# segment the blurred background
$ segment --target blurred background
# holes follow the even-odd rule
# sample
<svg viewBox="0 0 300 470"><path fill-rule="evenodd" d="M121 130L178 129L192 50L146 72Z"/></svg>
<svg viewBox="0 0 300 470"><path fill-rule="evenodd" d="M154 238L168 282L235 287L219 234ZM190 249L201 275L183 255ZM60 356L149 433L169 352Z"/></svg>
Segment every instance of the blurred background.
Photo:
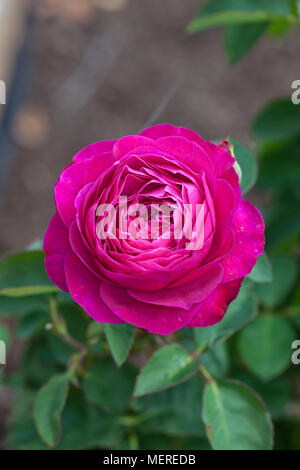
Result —
<svg viewBox="0 0 300 470"><path fill-rule="evenodd" d="M280 41L264 40L238 65L231 67L227 63L219 30L211 30L189 37L185 31L186 26L205 2L201 0L87 0L0 0L0 78L7 83L7 105L0 105L0 217L1 221L0 242L0 254L4 254L21 250L34 240L42 237L54 209L53 200L53 186L61 170L79 149L97 140L118 138L126 134L136 133L145 126L158 122L166 122L193 128L205 138L212 139L230 135L251 146L252 138L249 132L249 124L259 109L273 98L290 94L291 82L299 77L299 29Z"/></svg>

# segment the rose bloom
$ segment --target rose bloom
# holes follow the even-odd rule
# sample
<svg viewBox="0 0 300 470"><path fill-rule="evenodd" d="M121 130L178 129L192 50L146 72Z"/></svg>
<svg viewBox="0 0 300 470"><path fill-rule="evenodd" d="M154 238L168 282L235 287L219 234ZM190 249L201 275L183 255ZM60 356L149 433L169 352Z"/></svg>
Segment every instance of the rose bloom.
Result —
<svg viewBox="0 0 300 470"><path fill-rule="evenodd" d="M46 271L53 282L63 290L69 292L73 299L96 321L113 324L128 323L157 334L170 334L184 327L203 327L212 325L222 320L230 303L237 297L242 282L252 269L264 249L264 223L258 210L250 203L242 199L238 176L234 168L235 161L225 143L219 146L204 140L195 131L166 124L161 124L144 130L140 135L128 136L116 141L103 141L90 145L75 155L71 164L64 169L55 186L56 213L51 220L44 241ZM154 204L202 205L204 212L204 239L201 248L192 250L187 248L185 239L159 237L155 239L127 238L102 238L97 235L97 226L100 218L97 210L101 204L111 204L118 212L119 196L127 197L128 205L139 203L149 207Z"/></svg>

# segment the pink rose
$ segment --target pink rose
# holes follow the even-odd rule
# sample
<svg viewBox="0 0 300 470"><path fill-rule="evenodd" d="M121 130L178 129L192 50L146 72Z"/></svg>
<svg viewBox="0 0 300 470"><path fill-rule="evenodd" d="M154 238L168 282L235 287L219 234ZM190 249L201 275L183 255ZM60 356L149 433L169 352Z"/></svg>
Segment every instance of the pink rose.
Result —
<svg viewBox="0 0 300 470"><path fill-rule="evenodd" d="M258 210L247 201L242 200L238 176L233 166L235 161L225 144L218 146L204 140L193 130L162 124L150 128L135 136L128 136L116 141L103 141L90 145L75 155L71 164L64 169L55 187L56 214L52 218L44 240L46 270L52 281L62 289L69 292L74 300L96 321L114 324L126 322L156 334L169 334L184 327L202 327L212 325L222 320L230 302L236 298L243 280L250 272L264 249L264 223ZM198 205L202 208L202 243L191 250L187 243L195 234L188 238L183 230L181 239L174 236L179 218L170 215L170 237L122 237L118 218L114 225L116 237L99 237L99 227L109 231L112 225L105 212L98 209L107 203L120 215L120 196L127 198L128 206L140 203L148 209L158 204L180 207L187 205L193 209ZM197 218L192 210L189 223L194 229ZM162 215L157 222L162 224Z"/></svg>

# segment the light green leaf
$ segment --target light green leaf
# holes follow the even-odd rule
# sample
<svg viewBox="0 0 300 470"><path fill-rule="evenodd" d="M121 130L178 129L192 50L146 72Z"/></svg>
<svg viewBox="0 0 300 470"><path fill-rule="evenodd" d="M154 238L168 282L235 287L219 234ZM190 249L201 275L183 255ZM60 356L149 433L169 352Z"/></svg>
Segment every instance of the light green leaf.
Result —
<svg viewBox="0 0 300 470"><path fill-rule="evenodd" d="M134 396L137 397L156 392L163 389L170 387L186 380L196 372L197 366L197 362L192 360L192 359L188 352L179 345L175 343L170 345L166 346L155 352L145 367L141 370L137 379Z"/></svg>
<svg viewBox="0 0 300 470"><path fill-rule="evenodd" d="M258 167L257 160L249 150L238 141L234 138L230 138L230 142L234 145L234 154L237 161L240 167L242 172L242 176L241 187L243 194L245 194L250 191L255 184L257 179L258 173Z"/></svg>
<svg viewBox="0 0 300 470"><path fill-rule="evenodd" d="M214 449L219 450L268 450L272 448L273 442L273 432L271 418L262 400L249 388L244 384L233 381L225 380L223 381L208 383L205 388L203 400L203 419L207 427L208 436Z"/></svg>
<svg viewBox="0 0 300 470"><path fill-rule="evenodd" d="M32 251L18 254L9 257L0 263L0 295L3 295L11 297L19 297L33 295L39 295L54 292L58 292L59 290L49 279L45 271L44 258L44 252Z"/></svg>
<svg viewBox="0 0 300 470"><path fill-rule="evenodd" d="M257 302L246 281L244 281L238 296L230 305L226 314L222 321L213 326L202 328L194 328L195 336L195 340L198 348L202 348L203 350L210 345L212 345L217 341L226 339L237 331L254 318L257 313Z"/></svg>
<svg viewBox="0 0 300 470"><path fill-rule="evenodd" d="M68 378L64 375L56 375L51 378L50 381L41 388L36 397L34 404L34 419L37 430L42 440L50 447L55 447L59 441L61 429L61 414L65 405L66 400L68 393Z"/></svg>
<svg viewBox="0 0 300 470"><path fill-rule="evenodd" d="M274 141L287 140L297 136L300 134L300 106L294 105L290 99L282 99L275 101L265 107L257 117L253 125L254 134L262 141Z"/></svg>
<svg viewBox="0 0 300 470"><path fill-rule="evenodd" d="M273 274L273 283L254 284L255 291L259 297L260 300L263 305L270 308L280 305L286 298L291 291L297 280L299 270L297 262L295 259L287 255L281 255L271 259Z"/></svg>
<svg viewBox="0 0 300 470"><path fill-rule="evenodd" d="M243 361L252 372L263 381L267 381L281 374L291 363L291 344L295 338L295 334L288 321L281 317L274 314L264 314L258 317L243 330L238 337L238 351Z"/></svg>
<svg viewBox="0 0 300 470"><path fill-rule="evenodd" d="M187 29L188 33L194 33L212 27L223 25L228 25L246 23L254 23L274 21L283 18L294 23L298 19L292 14L289 3L281 0L210 0L199 12L189 25Z"/></svg>
<svg viewBox="0 0 300 470"><path fill-rule="evenodd" d="M272 282L273 278L272 266L270 261L267 255L263 253L258 259L252 271L248 276L249 279L254 282L261 283L267 283Z"/></svg>
<svg viewBox="0 0 300 470"><path fill-rule="evenodd" d="M233 64L241 60L250 50L264 33L268 25L268 22L260 22L262 23L244 24L237 24L226 26L225 31L225 47L227 51L229 62Z"/></svg>
<svg viewBox="0 0 300 470"><path fill-rule="evenodd" d="M83 388L87 401L92 404L97 406L107 412L116 412L125 410L127 408L134 386L134 382L136 374L136 370L131 365L126 364L119 370L111 360L100 361L100 362L94 363L88 370L83 382Z"/></svg>
<svg viewBox="0 0 300 470"><path fill-rule="evenodd" d="M117 365L120 366L124 363L129 353L131 347L133 343L134 335L134 328L130 325L125 324L117 325L104 324L102 325L112 353L112 355Z"/></svg>

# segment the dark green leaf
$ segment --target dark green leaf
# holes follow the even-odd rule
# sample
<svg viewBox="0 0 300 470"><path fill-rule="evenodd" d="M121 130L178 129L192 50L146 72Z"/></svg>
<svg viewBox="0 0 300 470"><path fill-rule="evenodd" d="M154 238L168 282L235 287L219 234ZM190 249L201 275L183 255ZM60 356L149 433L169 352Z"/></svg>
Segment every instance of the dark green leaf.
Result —
<svg viewBox="0 0 300 470"><path fill-rule="evenodd" d="M154 395L149 395L134 400L133 404L134 410L141 414L141 421L140 428L142 432L158 432L165 433L172 436L188 436L203 437L205 433L204 427L201 418L201 400L203 389L203 382L198 374L188 381L175 387L159 392ZM187 403L189 406L182 406Z"/></svg>
<svg viewBox="0 0 300 470"><path fill-rule="evenodd" d="M125 324L117 325L103 324L103 328L107 339L111 349L112 355L117 365L120 366L124 363L128 355L133 342L134 336L134 328L130 325Z"/></svg>
<svg viewBox="0 0 300 470"><path fill-rule="evenodd" d="M262 304L271 308L280 305L288 295L294 286L298 276L298 266L295 259L286 255L280 255L272 259L273 277L273 282L271 283L255 284L255 291L259 297Z"/></svg>
<svg viewBox="0 0 300 470"><path fill-rule="evenodd" d="M99 406L102 409L109 412L117 412L122 411L127 408L133 390L136 371L132 366L126 364L119 370L111 360L102 360L92 365L88 370L83 382L83 387L86 398L89 403Z"/></svg>
<svg viewBox="0 0 300 470"><path fill-rule="evenodd" d="M291 344L295 338L295 334L288 321L281 317L271 314L265 314L258 317L241 332L238 338L238 350L243 361L254 374L264 381L267 381L279 375L288 367L291 362Z"/></svg>
<svg viewBox="0 0 300 470"><path fill-rule="evenodd" d="M262 23L244 24L237 24L226 26L225 31L225 45L228 55L229 62L234 64L242 59L245 55L250 50L263 34L267 27L269 23L261 22Z"/></svg>
<svg viewBox="0 0 300 470"><path fill-rule="evenodd" d="M179 345L175 343L164 347L154 353L146 366L141 370L137 380L134 395L136 397L145 395L149 393L153 393L172 386L188 379L197 370L197 362L192 360L192 359L188 352Z"/></svg>
<svg viewBox="0 0 300 470"><path fill-rule="evenodd" d="M300 106L294 105L290 99L280 99L266 106L256 119L253 126L253 129L258 138L263 141L274 140L272 141L277 141L290 139L300 134Z"/></svg>
<svg viewBox="0 0 300 470"><path fill-rule="evenodd" d="M0 295L3 295L11 297L20 297L24 296L45 294L60 291L49 279L45 271L44 258L44 253L42 252L32 251L10 256L0 263Z"/></svg>
<svg viewBox="0 0 300 470"><path fill-rule="evenodd" d="M201 355L201 361L208 371L212 377L216 379L220 379L224 377L228 372L230 364L230 359L227 344L228 343L222 342L216 344L206 351Z"/></svg>
<svg viewBox="0 0 300 470"><path fill-rule="evenodd" d="M0 296L0 317L6 317L14 315L21 315L19 316L25 315L31 312L39 310L43 310L44 312L48 311L46 304L42 296L11 297Z"/></svg>
<svg viewBox="0 0 300 470"><path fill-rule="evenodd" d="M213 448L217 450L267 450L272 448L273 440L273 435L272 424L270 415L261 399L249 388L243 384L238 382L226 380L217 382L208 383L205 388L203 402L203 416Z"/></svg>
<svg viewBox="0 0 300 470"><path fill-rule="evenodd" d="M41 438L48 446L55 447L59 440L61 429L61 414L65 405L68 392L68 378L64 375L58 375L51 378L50 381L41 388L36 397L34 405L34 419L36 427Z"/></svg>
<svg viewBox="0 0 300 470"><path fill-rule="evenodd" d="M36 333L44 328L49 318L48 314L43 311L37 311L29 314L23 317L20 321L17 328L17 332L18 336L22 339L27 339Z"/></svg>

